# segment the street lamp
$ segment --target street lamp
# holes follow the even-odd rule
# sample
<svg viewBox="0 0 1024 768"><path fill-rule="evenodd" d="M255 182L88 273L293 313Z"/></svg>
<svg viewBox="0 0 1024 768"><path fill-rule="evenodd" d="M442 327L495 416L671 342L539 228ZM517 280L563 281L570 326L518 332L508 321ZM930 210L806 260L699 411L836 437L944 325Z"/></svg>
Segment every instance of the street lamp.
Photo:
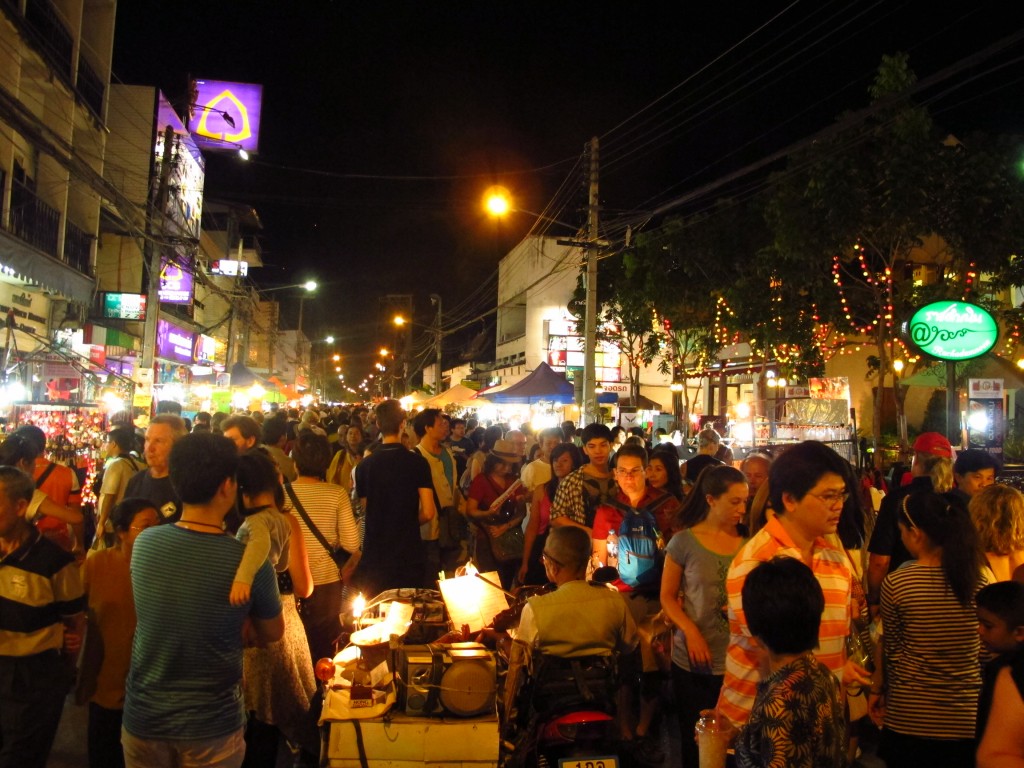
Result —
<svg viewBox="0 0 1024 768"><path fill-rule="evenodd" d="M598 140L595 136L589 144L588 214L585 241L566 241L572 245L582 247L586 253L584 363L581 414L581 424L586 425L600 419L595 390L596 378L597 276L597 267L599 240L598 213L599 208L598 187ZM507 191L499 187L491 187L485 195L486 209L494 215L503 215L515 209ZM527 214L571 228L578 232L579 228L546 216L518 209Z"/></svg>

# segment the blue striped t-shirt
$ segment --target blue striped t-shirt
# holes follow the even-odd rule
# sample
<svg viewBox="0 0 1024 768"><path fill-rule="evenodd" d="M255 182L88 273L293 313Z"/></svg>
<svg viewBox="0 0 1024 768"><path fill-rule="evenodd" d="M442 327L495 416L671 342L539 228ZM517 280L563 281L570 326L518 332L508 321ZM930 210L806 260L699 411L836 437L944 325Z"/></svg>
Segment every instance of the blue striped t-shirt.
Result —
<svg viewBox="0 0 1024 768"><path fill-rule="evenodd" d="M123 724L127 731L139 739L192 740L215 738L235 732L245 724L240 686L242 675L242 625L247 616L270 620L280 613L281 605L273 568L265 561L253 581L250 604L232 607L228 595L245 547L233 537L187 530L172 524L147 529L135 540L131 562L131 579L137 618L130 670L127 679Z"/></svg>

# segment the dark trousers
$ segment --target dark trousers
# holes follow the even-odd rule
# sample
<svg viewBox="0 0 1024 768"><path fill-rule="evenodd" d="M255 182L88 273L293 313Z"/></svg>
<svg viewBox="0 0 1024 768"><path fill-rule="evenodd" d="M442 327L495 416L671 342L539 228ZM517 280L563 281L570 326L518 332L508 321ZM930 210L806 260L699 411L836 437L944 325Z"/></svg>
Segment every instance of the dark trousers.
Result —
<svg viewBox="0 0 1024 768"><path fill-rule="evenodd" d="M699 764L698 749L694 739L694 728L703 709L715 709L725 675L714 675L694 673L672 664L672 678L681 735L681 751L683 768L697 768Z"/></svg>
<svg viewBox="0 0 1024 768"><path fill-rule="evenodd" d="M342 608L343 586L341 581L315 586L311 596L301 600L299 612L305 631L313 663L322 658L333 658L335 651L335 643L341 633L341 626L339 616Z"/></svg>
<svg viewBox="0 0 1024 768"><path fill-rule="evenodd" d="M114 710L105 708L91 702L88 706L88 726L87 735L89 768L124 768L124 757L121 742L121 734L123 710L119 709Z"/></svg>
<svg viewBox="0 0 1024 768"><path fill-rule="evenodd" d="M878 754L885 761L887 768L917 768L921 766L942 766L946 768L974 768L977 743L974 739L932 739L898 733L887 728L882 728Z"/></svg>
<svg viewBox="0 0 1024 768"><path fill-rule="evenodd" d="M59 723L66 695L69 691L71 679L69 668L56 650L26 657L0 656L0 768L45 768Z"/></svg>

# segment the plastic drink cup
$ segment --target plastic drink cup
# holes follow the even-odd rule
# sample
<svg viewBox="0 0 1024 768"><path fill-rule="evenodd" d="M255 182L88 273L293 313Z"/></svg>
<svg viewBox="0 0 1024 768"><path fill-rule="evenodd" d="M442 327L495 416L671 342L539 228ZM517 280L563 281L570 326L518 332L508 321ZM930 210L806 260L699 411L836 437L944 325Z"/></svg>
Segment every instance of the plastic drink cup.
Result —
<svg viewBox="0 0 1024 768"><path fill-rule="evenodd" d="M695 732L697 737L699 754L699 768L725 768L728 743L726 735L722 728L715 710L703 710L700 714L700 718L695 726Z"/></svg>

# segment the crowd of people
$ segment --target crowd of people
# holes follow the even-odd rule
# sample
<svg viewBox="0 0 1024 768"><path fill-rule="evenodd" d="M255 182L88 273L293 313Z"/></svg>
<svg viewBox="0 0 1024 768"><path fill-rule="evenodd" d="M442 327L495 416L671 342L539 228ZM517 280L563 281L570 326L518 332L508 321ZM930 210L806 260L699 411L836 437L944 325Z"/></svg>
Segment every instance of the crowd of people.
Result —
<svg viewBox="0 0 1024 768"><path fill-rule="evenodd" d="M697 745L688 738L704 710L714 709L735 736L737 765L842 766L854 764L866 722L880 727L879 753L888 765L1011 765L1024 760L1020 729L1006 727L1024 711L1024 495L995 481L999 464L985 451L955 451L941 434L919 435L906 479L857 471L828 446L810 441L735 461L713 428L697 434L698 455L682 463L674 446L596 424L532 431L480 425L429 408L409 417L394 399L373 408L197 415L192 424L169 412L151 418L142 441L129 424L110 429L94 514L83 514L76 473L42 458L46 439L36 427L19 427L0 446L0 601L0 667L0 765L44 765L67 692L88 708L89 765L274 765L279 741L311 765L318 759L313 663L335 653L347 600L399 588L430 588L471 560L479 570L496 572L502 588L555 583L557 591L528 600L514 639L532 649L561 656L618 655L617 722L625 753L639 765L662 765L667 760L656 730L674 716L682 733L682 765L698 766Z"/></svg>

